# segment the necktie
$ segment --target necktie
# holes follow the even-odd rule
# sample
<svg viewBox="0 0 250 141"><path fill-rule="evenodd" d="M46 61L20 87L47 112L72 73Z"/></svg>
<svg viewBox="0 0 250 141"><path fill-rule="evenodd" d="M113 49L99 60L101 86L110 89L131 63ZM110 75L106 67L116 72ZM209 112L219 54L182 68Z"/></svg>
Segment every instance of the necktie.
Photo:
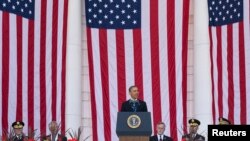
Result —
<svg viewBox="0 0 250 141"><path fill-rule="evenodd" d="M136 102L133 102L133 107L135 113L137 111L137 107Z"/></svg>
<svg viewBox="0 0 250 141"><path fill-rule="evenodd" d="M160 137L160 141L163 141L162 138L161 134Z"/></svg>
<svg viewBox="0 0 250 141"><path fill-rule="evenodd" d="M140 104L136 101L131 101L131 107L133 110L133 112L137 112L138 104Z"/></svg>
<svg viewBox="0 0 250 141"><path fill-rule="evenodd" d="M55 135L52 135L52 141L55 141Z"/></svg>

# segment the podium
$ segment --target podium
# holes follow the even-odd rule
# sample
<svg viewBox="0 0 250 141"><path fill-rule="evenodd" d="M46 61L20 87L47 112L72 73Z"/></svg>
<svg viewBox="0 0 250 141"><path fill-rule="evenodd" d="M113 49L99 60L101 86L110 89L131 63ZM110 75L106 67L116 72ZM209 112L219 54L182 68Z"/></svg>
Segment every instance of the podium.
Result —
<svg viewBox="0 0 250 141"><path fill-rule="evenodd" d="M149 137L151 136L152 132L151 116L150 112L118 112L116 130L117 136L119 137L119 141L149 141Z"/></svg>

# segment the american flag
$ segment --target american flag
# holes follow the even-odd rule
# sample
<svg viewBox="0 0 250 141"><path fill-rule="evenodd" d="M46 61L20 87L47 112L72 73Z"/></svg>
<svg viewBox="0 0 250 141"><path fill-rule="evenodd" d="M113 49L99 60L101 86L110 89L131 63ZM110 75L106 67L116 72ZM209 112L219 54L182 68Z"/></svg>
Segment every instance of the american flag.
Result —
<svg viewBox="0 0 250 141"><path fill-rule="evenodd" d="M189 7L189 0L85 0L85 7L87 27L87 40L89 63L92 112L93 141L117 141L116 128L117 113L121 108L122 102L130 98L128 91L129 86L134 85L138 85L140 92L140 99L145 100L152 117L153 130L157 122L162 121L166 123L166 134L177 140L181 140L181 134L178 130L182 131L187 122L187 63L188 33Z"/></svg>
<svg viewBox="0 0 250 141"><path fill-rule="evenodd" d="M209 26L210 36L210 45L212 70L212 83L213 105L213 114L214 122L218 124L218 117L222 116L229 119L235 124L250 124L250 53L250 4L249 0L208 0L208 4L210 27Z"/></svg>
<svg viewBox="0 0 250 141"><path fill-rule="evenodd" d="M0 134L9 129L13 121L20 120L25 122L24 131L26 134L29 128L38 130L37 135L44 134L48 134L48 124L51 120L55 120L61 123L63 132L65 128L65 81L66 47L68 0L0 0L0 84L0 114L1 118L0 127Z"/></svg>

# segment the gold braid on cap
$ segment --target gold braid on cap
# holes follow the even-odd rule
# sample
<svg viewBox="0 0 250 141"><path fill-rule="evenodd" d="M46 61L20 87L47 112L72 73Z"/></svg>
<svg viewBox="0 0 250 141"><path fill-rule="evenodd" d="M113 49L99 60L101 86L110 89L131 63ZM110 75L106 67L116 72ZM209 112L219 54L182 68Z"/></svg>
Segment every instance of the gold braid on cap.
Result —
<svg viewBox="0 0 250 141"><path fill-rule="evenodd" d="M16 129L20 129L24 127L22 126L24 125L20 124L20 122L17 122L16 126L15 124L14 127Z"/></svg>
<svg viewBox="0 0 250 141"><path fill-rule="evenodd" d="M198 124L196 123L190 123L190 126L198 126Z"/></svg>
<svg viewBox="0 0 250 141"><path fill-rule="evenodd" d="M222 118L219 119L219 124L221 125L225 125L230 124L230 123Z"/></svg>

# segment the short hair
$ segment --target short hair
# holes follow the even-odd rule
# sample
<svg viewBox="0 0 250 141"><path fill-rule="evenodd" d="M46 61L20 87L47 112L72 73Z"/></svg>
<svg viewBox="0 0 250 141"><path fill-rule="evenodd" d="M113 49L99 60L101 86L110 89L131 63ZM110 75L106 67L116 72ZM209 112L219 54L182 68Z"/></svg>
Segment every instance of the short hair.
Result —
<svg viewBox="0 0 250 141"><path fill-rule="evenodd" d="M137 89L138 87L134 85L133 85L131 86L130 86L128 90L129 90L130 93L132 89L136 87Z"/></svg>
<svg viewBox="0 0 250 141"><path fill-rule="evenodd" d="M49 124L49 129L51 127L53 123L57 125L58 127L58 123L55 121L51 121Z"/></svg>
<svg viewBox="0 0 250 141"><path fill-rule="evenodd" d="M162 124L163 126L164 124L164 128L166 126L164 122L160 121L162 122L159 122L158 121L157 126Z"/></svg>

